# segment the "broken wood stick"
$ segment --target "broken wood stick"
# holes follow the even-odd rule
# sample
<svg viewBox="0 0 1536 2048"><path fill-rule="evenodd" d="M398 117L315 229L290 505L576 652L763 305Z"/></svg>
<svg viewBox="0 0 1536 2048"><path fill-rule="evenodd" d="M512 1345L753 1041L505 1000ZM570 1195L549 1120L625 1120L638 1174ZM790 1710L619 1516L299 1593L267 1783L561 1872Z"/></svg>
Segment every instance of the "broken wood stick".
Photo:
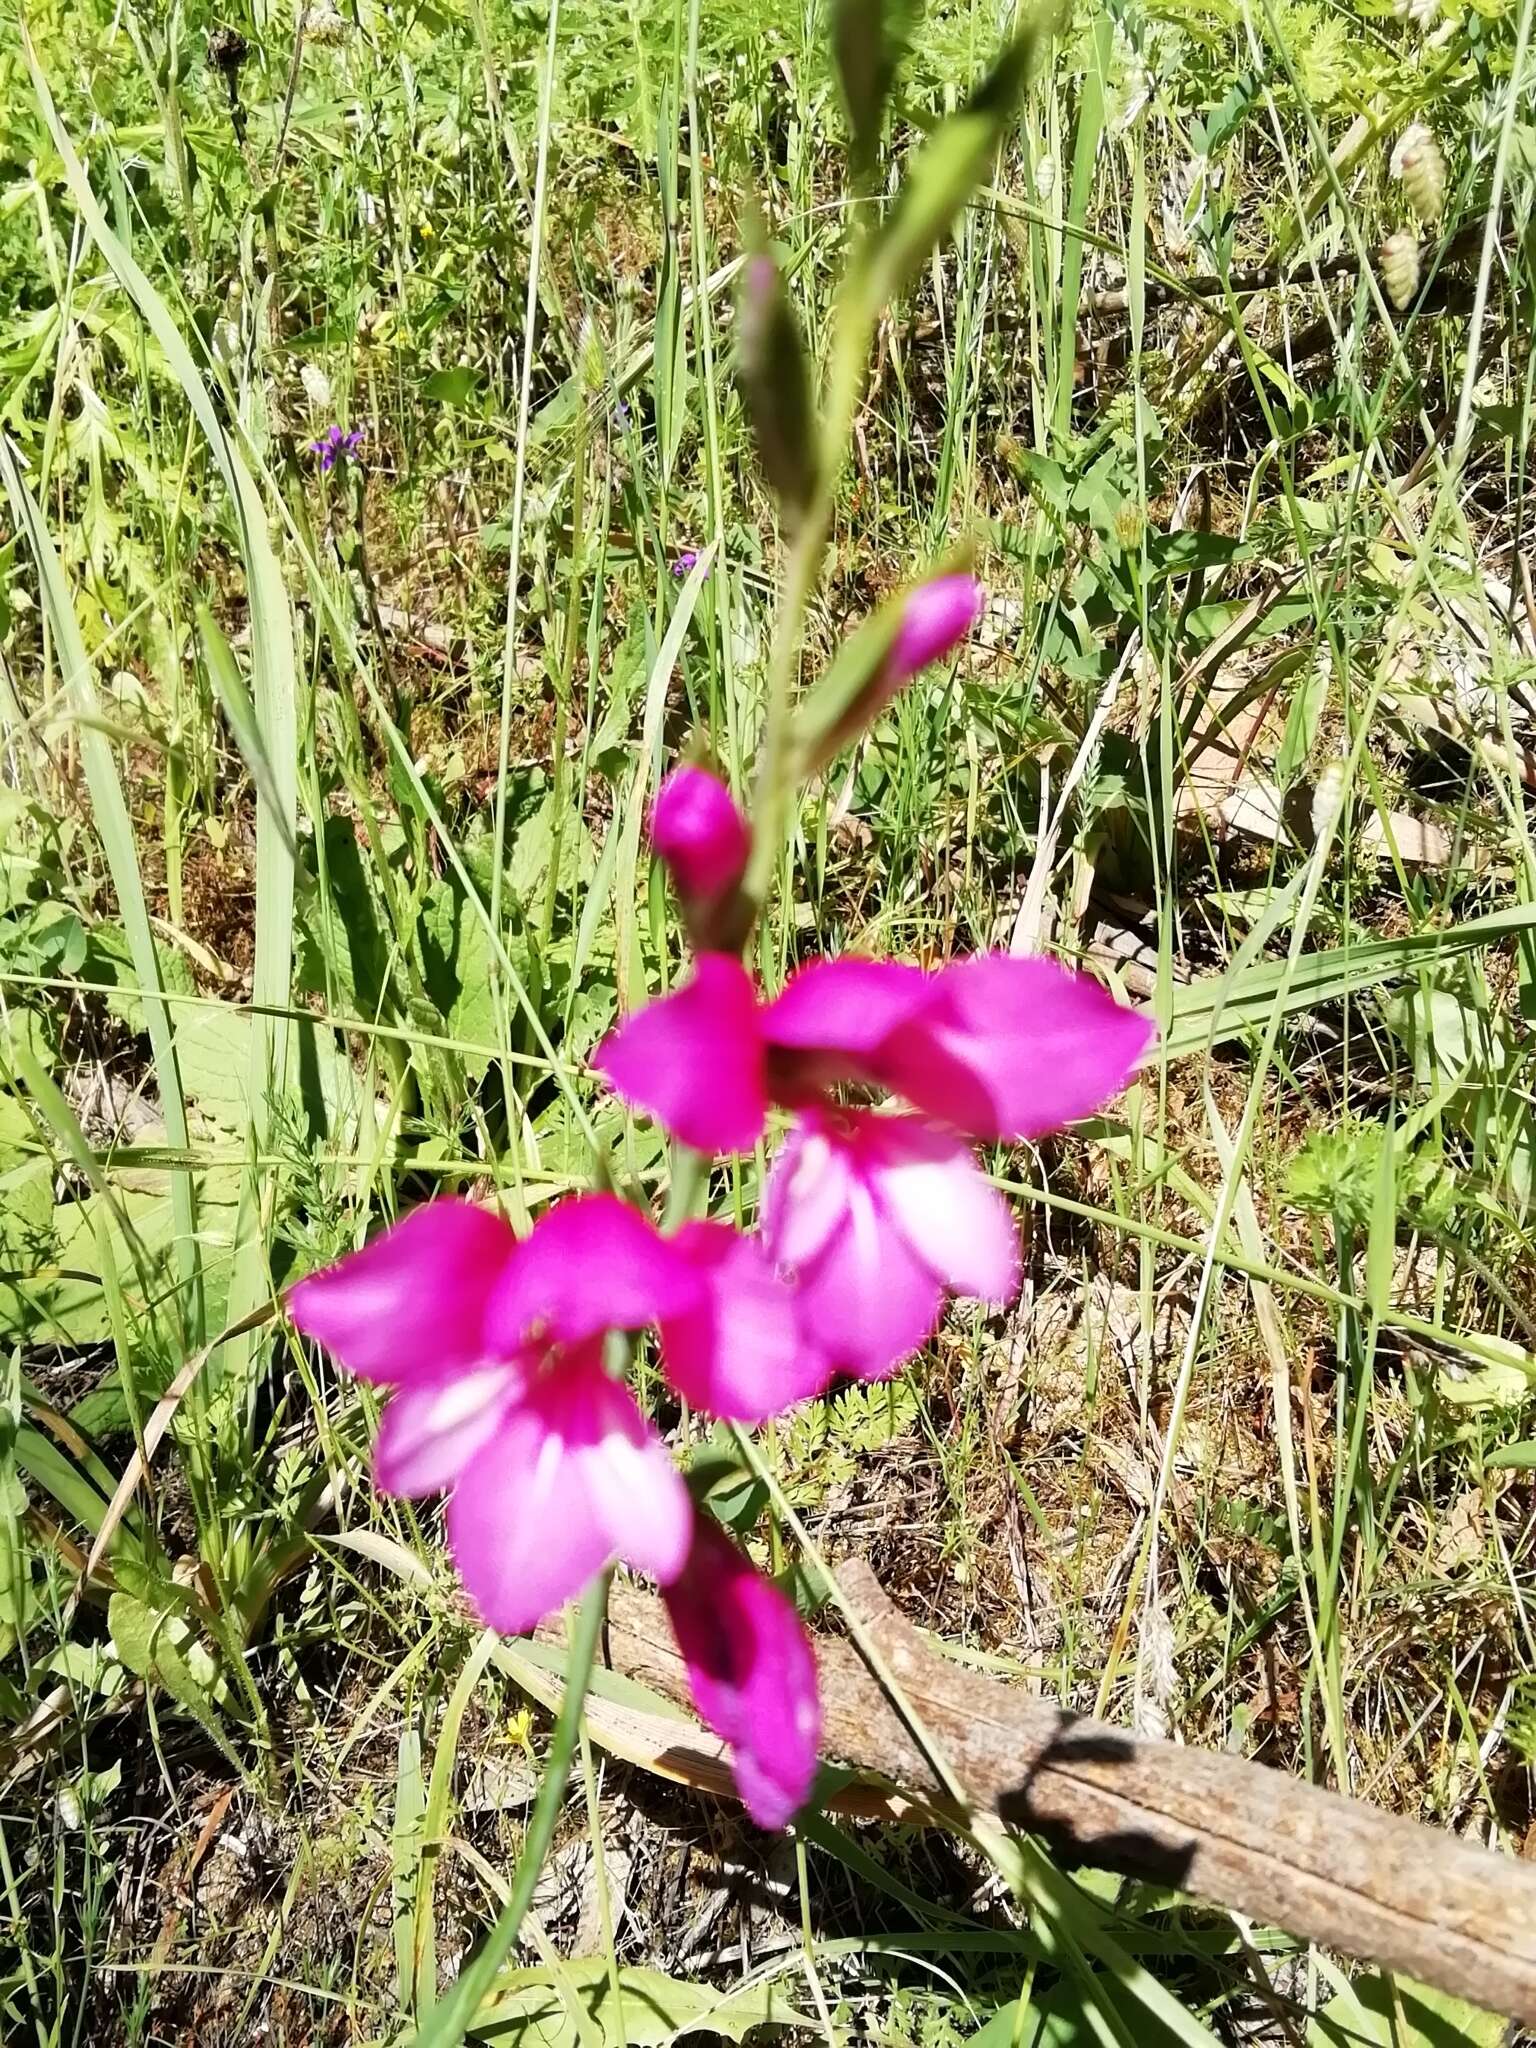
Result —
<svg viewBox="0 0 1536 2048"><path fill-rule="evenodd" d="M858 1560L838 1567L840 1588L902 1695L974 1808L1044 1840L1062 1863L1093 1865L1171 1885L1238 1913L1536 2025L1536 1868L1245 1759L1136 1736L1100 1721L1065 1712L1000 1680L967 1672L938 1655L889 1603L868 1567ZM925 1810L907 1818L957 1818L904 1720L850 1643L819 1641L824 1755L885 1779ZM688 1700L687 1677L657 1596L619 1587L610 1608L609 1655L612 1667L680 1703ZM686 1777L694 1739L686 1724L654 1719L677 1733L657 1760L670 1775ZM701 1780L719 1783L718 1744L698 1738Z"/></svg>

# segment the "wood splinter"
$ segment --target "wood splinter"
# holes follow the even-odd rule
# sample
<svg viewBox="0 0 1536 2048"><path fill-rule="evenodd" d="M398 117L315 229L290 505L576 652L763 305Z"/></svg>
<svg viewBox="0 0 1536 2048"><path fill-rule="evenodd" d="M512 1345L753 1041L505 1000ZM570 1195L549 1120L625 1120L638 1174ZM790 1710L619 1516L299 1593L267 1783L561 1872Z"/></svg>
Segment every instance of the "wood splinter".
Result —
<svg viewBox="0 0 1536 2048"><path fill-rule="evenodd" d="M856 1560L838 1567L842 1592L910 1707L976 1808L1043 1839L1063 1863L1093 1865L1176 1886L1217 1905L1536 2025L1536 1869L1243 1758L1139 1737L1098 1720L1071 1715L1002 1681L961 1670L935 1653L889 1603L867 1565ZM823 1638L817 1645L823 1707L823 1751L828 1757L878 1775L925 1809L908 1817L944 1821L947 1804L908 1729L850 1644ZM610 1608L609 1654L612 1667L685 1704L688 1682L657 1596L621 1587ZM663 1732L655 1764L668 1774L715 1789L725 1782L719 1745L658 1715L643 1717ZM592 1700L594 1733L602 1740L603 1702Z"/></svg>

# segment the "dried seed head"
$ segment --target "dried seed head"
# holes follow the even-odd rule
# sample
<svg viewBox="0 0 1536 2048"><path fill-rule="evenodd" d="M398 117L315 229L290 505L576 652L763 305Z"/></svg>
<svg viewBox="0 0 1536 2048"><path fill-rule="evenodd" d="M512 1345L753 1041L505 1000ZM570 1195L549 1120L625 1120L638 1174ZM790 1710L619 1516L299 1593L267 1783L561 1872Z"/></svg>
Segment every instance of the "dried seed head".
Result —
<svg viewBox="0 0 1536 2048"><path fill-rule="evenodd" d="M316 414L327 415L333 410L333 395L330 380L318 364L306 361L300 366L299 379L310 407Z"/></svg>
<svg viewBox="0 0 1536 2048"><path fill-rule="evenodd" d="M1390 158L1390 174L1401 181L1410 203L1422 222L1430 226L1438 221L1444 209L1447 173L1443 154L1433 133L1421 123L1414 122L1401 136Z"/></svg>
<svg viewBox="0 0 1536 2048"><path fill-rule="evenodd" d="M1048 204L1056 188L1057 180L1057 167L1055 157L1048 153L1041 156L1034 170L1034 190L1036 199L1041 206Z"/></svg>
<svg viewBox="0 0 1536 2048"><path fill-rule="evenodd" d="M210 67L226 75L237 74L247 58L249 50L248 42L236 29L221 24L211 31L208 39L207 60Z"/></svg>
<svg viewBox="0 0 1536 2048"><path fill-rule="evenodd" d="M349 25L330 0L313 0L304 15L303 30L305 41L324 46L336 46L346 41L349 31Z"/></svg>
<svg viewBox="0 0 1536 2048"><path fill-rule="evenodd" d="M1393 14L1399 21L1426 31L1434 24L1440 14L1440 0L1393 0Z"/></svg>
<svg viewBox="0 0 1536 2048"><path fill-rule="evenodd" d="M577 346L577 361L582 381L589 393L600 393L605 387L607 380L607 370L602 338L596 323L589 314L584 318L579 332Z"/></svg>
<svg viewBox="0 0 1536 2048"><path fill-rule="evenodd" d="M1325 764L1319 774L1314 789L1311 806L1311 824L1315 839L1320 839L1334 827L1343 806L1346 789L1346 769L1343 760L1335 759Z"/></svg>
<svg viewBox="0 0 1536 2048"><path fill-rule="evenodd" d="M1421 274L1421 254L1418 239L1408 231L1400 230L1389 237L1380 249L1378 261L1381 278L1388 297L1396 310L1405 311L1418 294Z"/></svg>

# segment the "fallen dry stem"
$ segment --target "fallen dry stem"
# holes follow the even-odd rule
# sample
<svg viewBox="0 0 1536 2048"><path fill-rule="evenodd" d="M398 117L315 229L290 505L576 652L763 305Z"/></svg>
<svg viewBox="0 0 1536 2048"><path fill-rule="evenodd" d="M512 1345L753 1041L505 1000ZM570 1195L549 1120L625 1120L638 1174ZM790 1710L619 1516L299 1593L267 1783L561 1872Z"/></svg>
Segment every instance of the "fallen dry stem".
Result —
<svg viewBox="0 0 1536 2048"><path fill-rule="evenodd" d="M894 1678L976 1809L1045 1840L1063 1863L1092 1865L1146 1877L1518 2018L1536 2024L1536 1869L1241 1758L1143 1738L1096 1720L1066 1713L1001 1681L963 1671L936 1654L887 1601L868 1566L856 1561L838 1568L843 1592ZM939 1824L952 1815L913 1736L850 1644L826 1639L819 1644L825 1754L888 1780ZM608 1647L611 1666L679 1702L688 1699L686 1675L657 1596L620 1588L612 1599ZM677 1723L660 1723L669 1743L660 1761L668 1775L686 1777L691 1742ZM720 1775L713 1742L701 1743L702 1782L717 1790Z"/></svg>

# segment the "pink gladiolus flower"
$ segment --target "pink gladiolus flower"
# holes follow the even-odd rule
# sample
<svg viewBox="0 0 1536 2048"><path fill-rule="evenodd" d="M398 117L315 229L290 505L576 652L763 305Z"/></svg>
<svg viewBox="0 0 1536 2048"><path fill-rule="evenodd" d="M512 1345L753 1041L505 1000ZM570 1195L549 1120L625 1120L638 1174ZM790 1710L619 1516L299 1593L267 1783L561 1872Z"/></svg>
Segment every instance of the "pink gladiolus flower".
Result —
<svg viewBox="0 0 1536 2048"><path fill-rule="evenodd" d="M764 1193L762 1231L768 1255L795 1278L799 1318L836 1369L866 1380L888 1376L927 1341L939 1321L946 1291L1002 1305L1014 1297L1020 1278L1019 1238L1009 1206L985 1178L966 1144L925 1118L830 1108L805 1112L774 1162Z"/></svg>
<svg viewBox="0 0 1536 2048"><path fill-rule="evenodd" d="M954 651L973 629L985 605L985 592L975 577L960 572L935 577L911 591L885 663L882 696L893 695L924 668Z"/></svg>
<svg viewBox="0 0 1536 2048"><path fill-rule="evenodd" d="M653 846L670 870L695 945L708 945L720 912L739 888L749 857L751 841L748 825L724 784L707 770L685 763L665 777L651 811L650 827Z"/></svg>
<svg viewBox="0 0 1536 2048"><path fill-rule="evenodd" d="M687 1316L699 1306L702 1283L689 1258L613 1195L593 1195L565 1201L546 1213L521 1243L501 1216L450 1198L431 1203L335 1266L299 1282L289 1297L292 1320L349 1369L394 1389L375 1446L375 1479L384 1491L413 1496L449 1490L448 1535L465 1587L488 1624L509 1634L529 1630L607 1564L620 1559L666 1582L683 1568L691 1538L692 1510L684 1482L628 1390L603 1368L603 1334Z"/></svg>
<svg viewBox="0 0 1536 2048"><path fill-rule="evenodd" d="M702 1514L695 1519L692 1546L682 1571L662 1590L701 1718L732 1747L736 1783L750 1815L763 1828L782 1828L807 1800L816 1771L821 1718L813 1653L791 1602L757 1571L710 1519Z"/></svg>
<svg viewBox="0 0 1536 2048"><path fill-rule="evenodd" d="M840 1083L886 1088L964 1134L989 1141L1036 1138L1094 1111L1123 1087L1154 1035L1150 1019L1121 1005L1098 983L1044 958L989 954L964 959L930 974L913 966L849 956L814 962L794 974L777 1000L759 1006L745 968L723 956L701 956L692 981L630 1017L600 1045L595 1063L619 1092L701 1151L745 1150L761 1135L770 1096L792 1106L812 1102Z"/></svg>

